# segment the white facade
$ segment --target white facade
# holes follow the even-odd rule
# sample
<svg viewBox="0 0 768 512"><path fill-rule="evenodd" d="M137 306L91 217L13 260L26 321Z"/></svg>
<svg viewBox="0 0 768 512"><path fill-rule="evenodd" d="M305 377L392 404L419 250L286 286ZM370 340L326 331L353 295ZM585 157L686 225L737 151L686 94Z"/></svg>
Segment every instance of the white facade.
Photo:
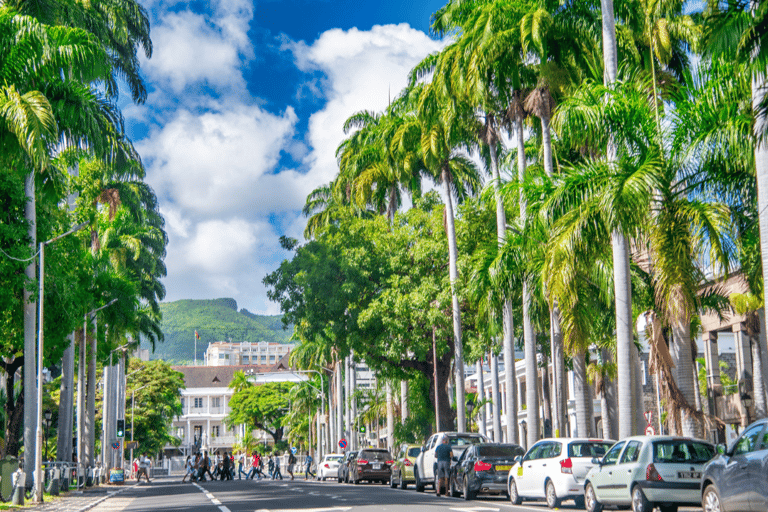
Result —
<svg viewBox="0 0 768 512"><path fill-rule="evenodd" d="M212 387L210 388L195 388L182 390L182 415L173 422L176 436L183 440L180 448L189 450L185 454L191 453L193 447L214 452L220 449L230 451L236 440L235 431L226 427L224 420L229 412L228 403L234 391L228 388Z"/></svg>
<svg viewBox="0 0 768 512"><path fill-rule="evenodd" d="M251 343L247 342L228 342L220 341L209 344L204 355L205 366L253 365L259 365L263 366L274 365L283 357L291 351L294 345L268 342Z"/></svg>

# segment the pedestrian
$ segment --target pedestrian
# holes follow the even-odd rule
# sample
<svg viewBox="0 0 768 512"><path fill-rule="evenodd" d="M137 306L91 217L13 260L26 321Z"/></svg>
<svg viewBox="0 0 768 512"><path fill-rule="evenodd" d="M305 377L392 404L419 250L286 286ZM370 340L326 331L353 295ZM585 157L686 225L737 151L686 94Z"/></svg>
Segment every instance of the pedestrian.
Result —
<svg viewBox="0 0 768 512"><path fill-rule="evenodd" d="M195 453L195 458L193 464L193 475L191 479L192 481L196 481L199 479L201 460L201 456L199 452Z"/></svg>
<svg viewBox="0 0 768 512"><path fill-rule="evenodd" d="M228 475L228 480L233 480L235 471L235 463L234 456L232 452L228 452L229 454L229 459L230 461Z"/></svg>
<svg viewBox="0 0 768 512"><path fill-rule="evenodd" d="M225 451L222 461L222 467L220 476L220 480L229 480L231 475L230 474L230 468L231 460Z"/></svg>
<svg viewBox="0 0 768 512"><path fill-rule="evenodd" d="M257 469L256 470L258 475L258 479L260 480L264 478L265 478L264 471L263 473L264 465L264 460L263 456L260 455L262 454L257 453L256 465Z"/></svg>
<svg viewBox="0 0 768 512"><path fill-rule="evenodd" d="M293 452L291 451L288 456L287 472L288 472L291 477L291 480L294 480L294 469L296 462L296 458Z"/></svg>
<svg viewBox="0 0 768 512"><path fill-rule="evenodd" d="M245 459L245 454L241 451L238 455L238 479L242 479L242 474L246 474L246 480L248 477L248 473L244 471Z"/></svg>
<svg viewBox="0 0 768 512"><path fill-rule="evenodd" d="M267 466L269 475L272 480L274 480L274 474L275 462L272 454L270 454Z"/></svg>
<svg viewBox="0 0 768 512"><path fill-rule="evenodd" d="M140 458L136 457L133 459L132 466L132 473L131 475L132 479L137 479L138 477L139 463L139 459Z"/></svg>
<svg viewBox="0 0 768 512"><path fill-rule="evenodd" d="M182 482L183 484L186 480L187 476L189 476L191 481L194 475L194 470L193 465L191 460L191 456L187 456L185 463L185 473Z"/></svg>
<svg viewBox="0 0 768 512"><path fill-rule="evenodd" d="M201 472L202 480L205 480L205 474L207 473L211 480L215 480L214 476L212 475L210 470L212 462L209 456L207 451L204 451L202 459L202 468Z"/></svg>
<svg viewBox="0 0 768 512"><path fill-rule="evenodd" d="M435 491L436 489L436 496L447 495L448 489L448 479L450 475L450 466L452 455L452 450L450 446L448 437L444 437L441 444L439 444L435 450L435 453L437 461L437 469Z"/></svg>
<svg viewBox="0 0 768 512"><path fill-rule="evenodd" d="M281 473L280 464L280 455L278 451L277 453L274 460L274 473L273 478L274 480L278 479L283 480L283 477Z"/></svg>
<svg viewBox="0 0 768 512"><path fill-rule="evenodd" d="M305 465L305 482L309 477L314 478L315 476L311 469L313 459L309 451L306 452Z"/></svg>
<svg viewBox="0 0 768 512"><path fill-rule="evenodd" d="M139 461L139 469L137 475L137 482L139 482L142 475L144 475L148 483L150 484L149 473L151 466L151 462L145 451L141 457Z"/></svg>

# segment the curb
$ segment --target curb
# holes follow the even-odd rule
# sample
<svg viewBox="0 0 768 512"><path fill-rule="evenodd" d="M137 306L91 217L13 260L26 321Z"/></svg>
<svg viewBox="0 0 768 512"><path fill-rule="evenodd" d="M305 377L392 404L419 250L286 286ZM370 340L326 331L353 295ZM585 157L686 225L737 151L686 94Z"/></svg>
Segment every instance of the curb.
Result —
<svg viewBox="0 0 768 512"><path fill-rule="evenodd" d="M85 512L93 508L107 500L125 491L138 485L138 483L128 487L124 487L120 489L110 492L106 495L91 503L77 510L77 512Z"/></svg>

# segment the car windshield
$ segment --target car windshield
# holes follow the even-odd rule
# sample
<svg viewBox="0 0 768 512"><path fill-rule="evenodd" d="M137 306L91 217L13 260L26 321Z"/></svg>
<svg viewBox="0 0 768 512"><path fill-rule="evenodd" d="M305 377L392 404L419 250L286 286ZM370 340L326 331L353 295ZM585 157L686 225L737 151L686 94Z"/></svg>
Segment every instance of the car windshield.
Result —
<svg viewBox="0 0 768 512"><path fill-rule="evenodd" d="M407 450L409 451L407 452L409 457L416 457L420 454L421 450L419 447L413 447Z"/></svg>
<svg viewBox="0 0 768 512"><path fill-rule="evenodd" d="M487 441L479 436L451 436L447 438L449 439L450 446L466 446L479 444Z"/></svg>
<svg viewBox="0 0 768 512"><path fill-rule="evenodd" d="M383 450L379 451L365 451L361 452L359 458L365 460L369 460L386 461L391 459L391 455L386 451Z"/></svg>
<svg viewBox="0 0 768 512"><path fill-rule="evenodd" d="M478 456L481 457L504 457L513 458L519 455L523 455L524 451L521 447L515 446L510 446L498 445L496 446L481 446L477 448Z"/></svg>
<svg viewBox="0 0 768 512"><path fill-rule="evenodd" d="M612 445L612 443L594 442L585 442L573 442L568 447L568 457L585 457L589 458L596 457L603 457L608 450Z"/></svg>
<svg viewBox="0 0 768 512"><path fill-rule="evenodd" d="M713 445L707 443L689 440L665 440L653 442L653 459L654 463L703 463L707 462L715 456L715 449Z"/></svg>

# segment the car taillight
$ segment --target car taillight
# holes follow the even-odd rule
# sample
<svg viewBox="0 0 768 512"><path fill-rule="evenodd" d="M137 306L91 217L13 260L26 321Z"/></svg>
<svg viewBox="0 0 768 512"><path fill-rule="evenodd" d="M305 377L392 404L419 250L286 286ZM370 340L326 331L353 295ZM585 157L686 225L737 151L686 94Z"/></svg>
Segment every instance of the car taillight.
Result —
<svg viewBox="0 0 768 512"><path fill-rule="evenodd" d="M368 462L367 460L359 459L357 462L358 465L364 465L368 464Z"/></svg>
<svg viewBox="0 0 768 512"><path fill-rule="evenodd" d="M563 473L572 474L573 472L572 467L573 469L573 463L571 458L567 458L565 459L560 461L561 468L561 472Z"/></svg>
<svg viewBox="0 0 768 512"><path fill-rule="evenodd" d="M389 465L395 464L393 463L396 461L392 460L390 460L386 461L386 464Z"/></svg>
<svg viewBox="0 0 768 512"><path fill-rule="evenodd" d="M488 471L492 468L492 464L485 462L481 461L477 461L474 465L474 470L477 471Z"/></svg>
<svg viewBox="0 0 768 512"><path fill-rule="evenodd" d="M327 463L325 463L324 466L326 468L330 468L329 464Z"/></svg>
<svg viewBox="0 0 768 512"><path fill-rule="evenodd" d="M410 467L412 464L409 459L405 459L404 462L404 464L406 467Z"/></svg>
<svg viewBox="0 0 768 512"><path fill-rule="evenodd" d="M646 471L646 480L651 481L663 481L663 479L655 467L653 463L652 463L647 466Z"/></svg>

